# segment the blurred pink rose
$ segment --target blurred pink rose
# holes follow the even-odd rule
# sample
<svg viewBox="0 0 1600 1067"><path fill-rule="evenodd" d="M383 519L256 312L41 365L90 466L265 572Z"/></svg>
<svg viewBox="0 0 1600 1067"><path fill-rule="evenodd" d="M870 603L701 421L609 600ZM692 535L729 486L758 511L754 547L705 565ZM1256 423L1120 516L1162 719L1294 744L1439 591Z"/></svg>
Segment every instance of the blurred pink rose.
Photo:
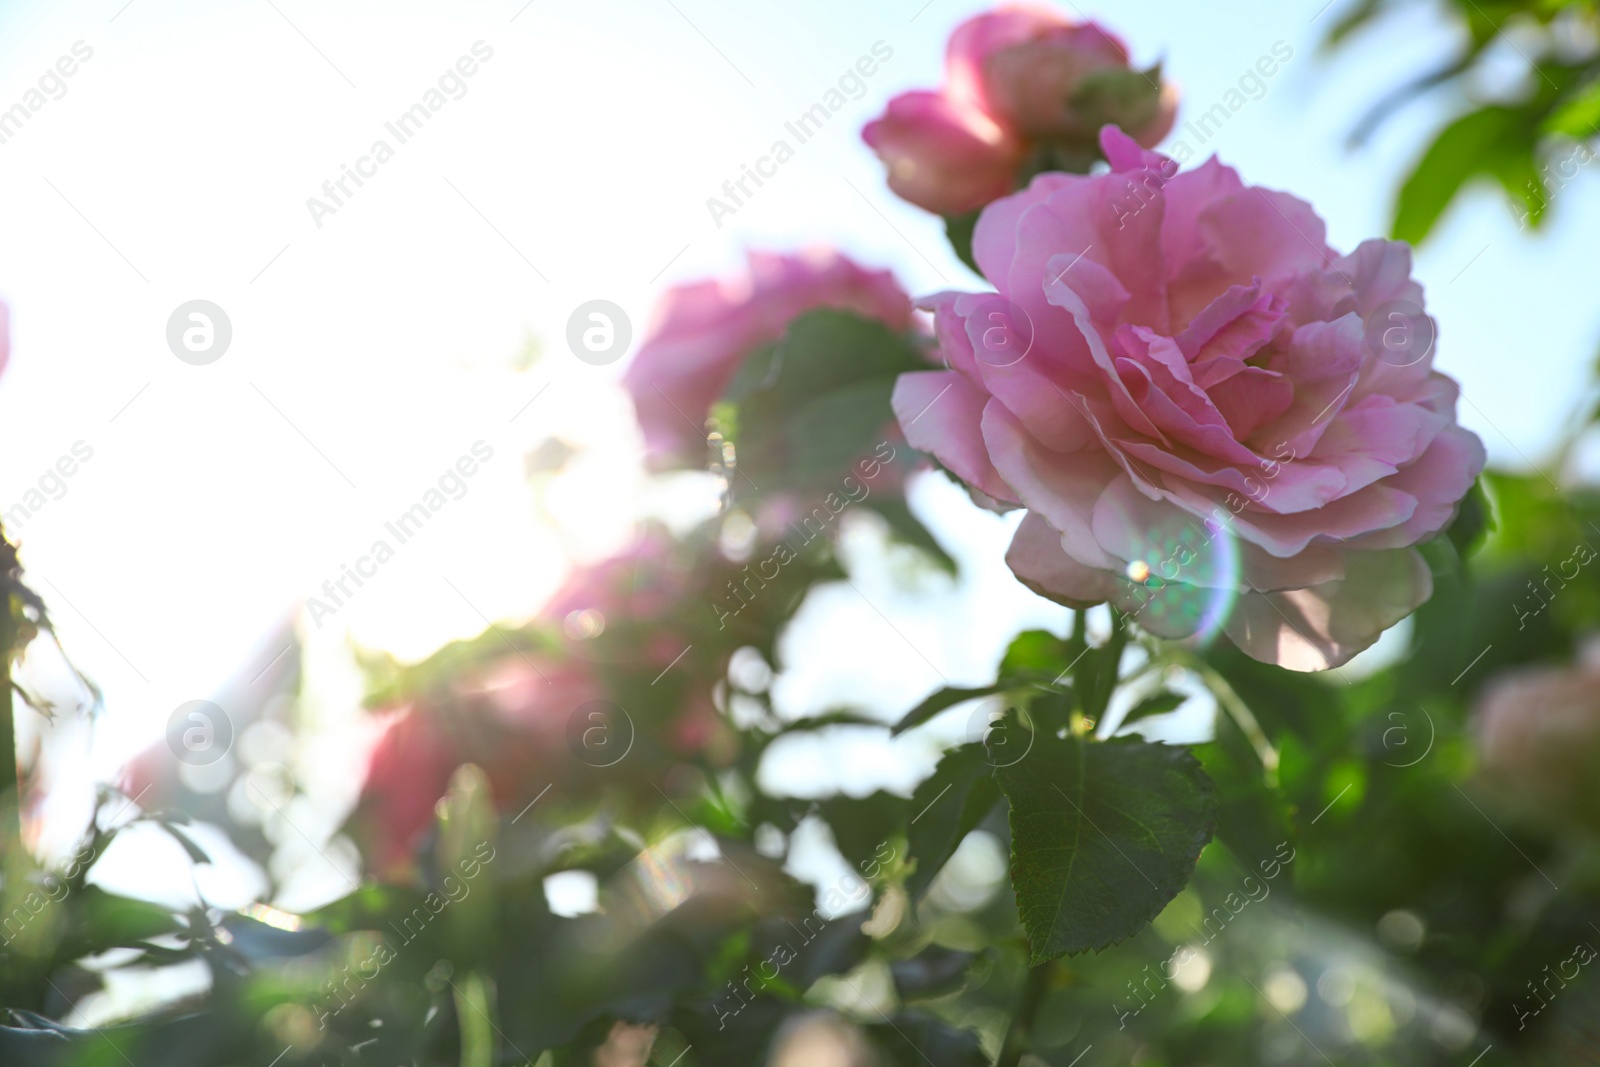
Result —
<svg viewBox="0 0 1600 1067"><path fill-rule="evenodd" d="M983 212L973 241L976 260L1000 294L942 293L928 299L948 370L902 374L893 401L906 437L988 499L1029 509L1007 556L1014 573L1035 590L1072 605L1112 601L1159 636L1186 637L1219 626L1253 658L1302 671L1341 665L1431 595L1430 569L1413 546L1444 530L1485 462L1482 444L1454 421L1457 385L1432 369L1433 329L1404 244L1372 239L1344 257L1325 246L1323 223L1307 204L1288 195L1249 186L1215 160L1187 173L1108 126L1101 140L1112 171L1095 177L1048 173Z"/></svg>
<svg viewBox="0 0 1600 1067"><path fill-rule="evenodd" d="M1054 148L1079 156L1092 151L1099 127L1110 120L1132 128L1140 144L1153 147L1173 126L1177 93L1169 86L1153 86L1143 102L1111 89L1094 100L1075 99L1092 75L1130 71L1126 46L1095 22L1074 23L1049 8L1007 7L968 20L954 31L947 46L947 83L941 92L912 91L891 100L883 117L866 125L862 137L889 166L889 186L902 198L940 215L956 215L975 210L1013 190L1024 167L1037 152L1047 158Z"/></svg>
<svg viewBox="0 0 1600 1067"><path fill-rule="evenodd" d="M9 307L4 301L0 301L0 372L3 372L9 361L11 349L10 322L10 312Z"/></svg>
<svg viewBox="0 0 1600 1067"><path fill-rule="evenodd" d="M501 644L476 660L455 664L428 690L391 709L368 759L362 791L348 828L376 876L396 880L409 874L417 848L435 822L435 808L457 767L470 761L484 769L499 810L514 814L548 786L560 797L593 797L608 790L624 803L631 790L653 804L660 799L654 788L675 760L697 755L715 759L726 746L726 726L712 699L713 685L725 675L728 651L691 638L684 606L697 581L680 549L663 534L651 531L626 550L595 565L576 569L541 613L542 620L561 630L564 646L554 652L510 651Z"/></svg>
<svg viewBox="0 0 1600 1067"><path fill-rule="evenodd" d="M1477 742L1483 776L1512 796L1551 817L1578 819L1600 829L1600 785L1594 773L1600 757L1600 658L1592 647L1586 662L1564 667L1540 667L1508 672L1491 681L1480 696L1475 713Z"/></svg>
<svg viewBox="0 0 1600 1067"><path fill-rule="evenodd" d="M572 758L566 738L572 713L588 702L607 698L605 690L583 665L510 656L465 669L439 691L387 712L385 724L369 756L360 796L348 826L375 877L400 879L410 870L418 844L435 822L435 810L458 766L473 762L485 771L497 807L514 812L548 785L567 785L590 769Z"/></svg>
<svg viewBox="0 0 1600 1067"><path fill-rule="evenodd" d="M663 297L648 336L622 380L632 397L652 460L658 467L682 464L698 467L705 465L705 421L714 402L722 396L743 359L756 350L781 338L791 318L815 308L835 308L882 321L895 330L909 329L912 313L911 301L887 271L868 271L835 251L819 250L791 256L750 252L748 272L731 279L699 281L672 289Z"/></svg>

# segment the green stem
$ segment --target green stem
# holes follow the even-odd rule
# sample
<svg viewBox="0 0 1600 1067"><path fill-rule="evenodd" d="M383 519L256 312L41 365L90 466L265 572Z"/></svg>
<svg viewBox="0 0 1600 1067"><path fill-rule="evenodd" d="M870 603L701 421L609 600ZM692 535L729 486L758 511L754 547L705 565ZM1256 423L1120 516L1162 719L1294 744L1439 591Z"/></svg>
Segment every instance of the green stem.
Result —
<svg viewBox="0 0 1600 1067"><path fill-rule="evenodd" d="M1235 722L1250 742L1263 766L1264 777L1269 786L1276 787L1279 759L1278 753L1249 708L1223 676L1212 667L1197 659L1192 662L1192 668L1198 673L1211 689L1219 704Z"/></svg>
<svg viewBox="0 0 1600 1067"><path fill-rule="evenodd" d="M1029 969L1014 1015L1005 1036L995 1067L1017 1067L1022 1056L1029 1048L1038 1011L1048 990L1055 963L1053 959Z"/></svg>
<svg viewBox="0 0 1600 1067"><path fill-rule="evenodd" d="M0 812L5 821L0 827L0 856L13 841L21 848L22 837L19 756L16 742L13 691L11 671L18 631L13 599L8 586L0 600ZM14 558L14 549L3 540L5 534L0 530L0 551ZM7 573L0 576L0 582L9 582L14 575Z"/></svg>
<svg viewBox="0 0 1600 1067"><path fill-rule="evenodd" d="M1098 723L1102 720L1117 685L1121 659L1128 640L1128 633L1121 614L1113 609L1111 616L1111 632L1107 642L1096 654L1097 668L1093 677L1092 693L1086 695L1084 701L1084 715Z"/></svg>

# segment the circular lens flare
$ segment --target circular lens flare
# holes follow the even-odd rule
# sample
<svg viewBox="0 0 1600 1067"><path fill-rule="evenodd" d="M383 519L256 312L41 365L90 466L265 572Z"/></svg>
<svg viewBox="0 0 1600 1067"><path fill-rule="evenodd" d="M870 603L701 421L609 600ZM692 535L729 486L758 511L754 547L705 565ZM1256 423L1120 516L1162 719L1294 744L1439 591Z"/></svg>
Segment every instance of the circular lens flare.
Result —
<svg viewBox="0 0 1600 1067"><path fill-rule="evenodd" d="M1205 644L1220 632L1238 597L1240 578L1239 548L1225 515L1203 519L1183 513L1160 515L1135 527L1133 558L1126 564L1119 585L1119 605L1147 630L1159 636Z"/></svg>

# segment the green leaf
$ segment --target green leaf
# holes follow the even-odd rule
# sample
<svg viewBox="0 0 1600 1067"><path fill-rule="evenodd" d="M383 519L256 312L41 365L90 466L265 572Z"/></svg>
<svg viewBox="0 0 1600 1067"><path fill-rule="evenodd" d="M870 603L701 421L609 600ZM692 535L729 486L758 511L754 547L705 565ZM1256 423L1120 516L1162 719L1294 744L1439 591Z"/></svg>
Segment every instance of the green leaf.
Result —
<svg viewBox="0 0 1600 1067"><path fill-rule="evenodd" d="M921 552L937 568L953 576L957 574L957 564L929 530L911 511L902 495L883 493L869 497L867 505L877 512L887 523L892 540Z"/></svg>
<svg viewBox="0 0 1600 1067"><path fill-rule="evenodd" d="M1068 642L1045 630L1029 630L1021 633L1010 643L1002 660L999 673L1002 677L1027 671L1038 672L1057 670L1069 663L1070 657L1067 653Z"/></svg>
<svg viewBox="0 0 1600 1067"><path fill-rule="evenodd" d="M896 992L902 1001L939 998L958 990L965 984L968 972L978 956L973 952L932 944L912 958L891 963L890 969Z"/></svg>
<svg viewBox="0 0 1600 1067"><path fill-rule="evenodd" d="M1600 126L1600 78L1569 97L1556 108L1545 121L1544 128L1547 132L1564 135L1580 141L1585 141L1593 137Z"/></svg>
<svg viewBox="0 0 1600 1067"><path fill-rule="evenodd" d="M883 439L883 430L894 418L890 400L896 377L883 376L835 389L801 406L790 415L786 431L788 477L797 483L825 487L840 480L854 462L870 452L874 445Z"/></svg>
<svg viewBox="0 0 1600 1067"><path fill-rule="evenodd" d="M175 840L185 851L191 861L197 864L206 865L211 863L208 855L184 832L178 829L171 821L163 820L158 823L165 832Z"/></svg>
<svg viewBox="0 0 1600 1067"><path fill-rule="evenodd" d="M1494 528L1492 513L1481 481L1475 481L1461 503L1455 518L1447 529L1447 535L1463 558L1471 554L1481 544L1486 533Z"/></svg>
<svg viewBox="0 0 1600 1067"><path fill-rule="evenodd" d="M961 261L975 273L982 277L982 272L977 263L972 248L976 224L982 210L953 216L944 216L946 234L952 249Z"/></svg>
<svg viewBox="0 0 1600 1067"><path fill-rule="evenodd" d="M828 797L816 802L822 818L829 825L840 853L855 871L866 875L892 857L891 839L896 836L908 817L909 801L879 789L863 799L841 795Z"/></svg>
<svg viewBox="0 0 1600 1067"><path fill-rule="evenodd" d="M1119 723L1118 730L1144 719L1169 713L1175 710L1185 702L1187 696L1166 690L1162 690L1138 702Z"/></svg>
<svg viewBox="0 0 1600 1067"><path fill-rule="evenodd" d="M1492 104L1464 116L1443 129L1401 187L1391 231L1394 239L1419 244L1433 229L1444 212L1467 181L1480 176L1496 176L1513 195L1522 196L1535 223L1543 211L1542 197L1531 197L1524 181L1535 176L1532 155L1537 131L1525 109Z"/></svg>
<svg viewBox="0 0 1600 1067"><path fill-rule="evenodd" d="M973 688L948 687L937 690L899 720L891 730L892 737L925 722L941 712L965 701L1031 686L1045 686L1054 679L1047 673L1028 673L999 680L991 685Z"/></svg>
<svg viewBox="0 0 1600 1067"><path fill-rule="evenodd" d="M937 875L970 831L983 820L1002 798L984 744L972 742L951 750L941 759L933 774L915 790L911 802L912 820L906 832L908 857L917 863L905 886L913 901L920 900Z"/></svg>
<svg viewBox="0 0 1600 1067"><path fill-rule="evenodd" d="M1029 756L998 771L1000 783L1011 804L1011 878L1034 965L1062 955L1102 949L1137 934L1183 889L1212 833L1217 815L1216 789L1186 749L1129 740L1090 742L1071 736L1061 739L1040 731Z"/></svg>
<svg viewBox="0 0 1600 1067"><path fill-rule="evenodd" d="M887 1062L895 1067L987 1067L991 1061L982 1050L977 1034L971 1031L957 1029L930 1013L916 1008L899 1011L891 1020L868 1025L866 1029L873 1040L887 1055Z"/></svg>
<svg viewBox="0 0 1600 1067"><path fill-rule="evenodd" d="M889 397L900 372L928 368L918 341L879 322L834 309L815 309L794 318L777 344L756 352L744 362L718 408L718 422L735 443L739 465L753 484L768 492L792 488L845 491L844 480L867 457L893 420Z"/></svg>

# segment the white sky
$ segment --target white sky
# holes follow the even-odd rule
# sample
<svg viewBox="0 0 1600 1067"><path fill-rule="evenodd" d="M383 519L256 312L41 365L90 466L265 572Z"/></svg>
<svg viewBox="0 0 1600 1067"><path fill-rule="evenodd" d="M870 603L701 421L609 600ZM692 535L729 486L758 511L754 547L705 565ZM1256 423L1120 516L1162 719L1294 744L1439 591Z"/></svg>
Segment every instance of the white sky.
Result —
<svg viewBox="0 0 1600 1067"><path fill-rule="evenodd" d="M565 349L565 321L578 303L604 297L628 309L637 337L662 286L736 266L744 248L836 243L868 264L893 267L912 293L978 284L946 249L939 222L891 198L857 131L898 90L937 85L948 30L983 5L955 0L824 0L813 2L678 0L308 4L305 0L100 0L57 4L34 0L0 9L0 109L18 100L80 39L94 54L0 152L0 292L13 304L14 358L0 382L0 508L9 508L80 439L94 450L61 495L18 529L27 565L75 659L106 689L109 710L94 765L100 774L157 737L177 704L212 693L274 624L358 555L480 439L495 455L431 524L315 636L321 663L353 639L413 656L536 608L570 558L604 555L638 509L637 440L613 381L624 364L591 368ZM1346 154L1341 139L1369 102L1443 53L1441 30L1420 12L1333 63L1315 55L1322 0L1209 3L1082 4L1183 85L1189 115L1205 110L1281 38L1295 57L1209 144L1255 183L1289 189L1316 204L1340 248L1384 231L1394 184L1445 112L1432 100L1406 111L1363 153ZM1600 200L1587 173L1559 196L1549 233L1529 240L1488 191L1454 212L1417 264L1441 328L1440 364L1465 384L1464 418L1502 464L1544 457L1587 386L1598 316L1567 287L1600 224ZM910 701L944 679L979 679L1010 631L1058 617L1023 592L969 587L953 594L960 631L884 587L885 611L916 647L860 610L806 638L833 673L787 684L797 707L860 691ZM720 229L704 204L880 40L894 52L866 89ZM335 214L314 225L305 201L351 164L479 40L494 50L465 87ZM187 366L165 347L167 317L196 297L218 303L232 319L232 348L213 365ZM538 505L523 476L522 454L552 433L592 446L587 461ZM1004 528L936 491L930 497L995 583ZM349 716L351 692L330 681L316 696L329 716ZM543 352L529 370L512 369L531 341Z"/></svg>

